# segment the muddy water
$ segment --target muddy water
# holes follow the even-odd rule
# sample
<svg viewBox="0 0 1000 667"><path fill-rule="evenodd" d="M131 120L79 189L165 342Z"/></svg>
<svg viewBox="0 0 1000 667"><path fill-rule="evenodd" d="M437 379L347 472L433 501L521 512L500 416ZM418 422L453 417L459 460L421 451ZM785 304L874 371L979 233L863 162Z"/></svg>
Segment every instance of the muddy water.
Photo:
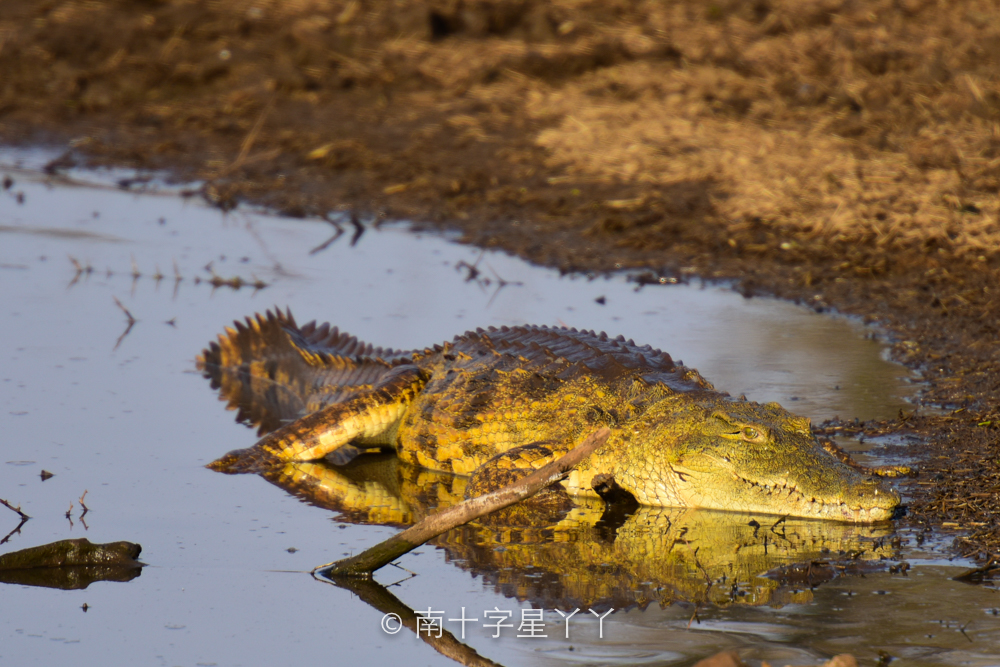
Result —
<svg viewBox="0 0 1000 667"><path fill-rule="evenodd" d="M256 436L233 418L194 367L196 354L229 322L273 306L289 307L299 320L325 319L374 344L407 348L439 342L471 327L532 322L605 330L668 350L725 390L761 401L775 400L811 418L895 415L916 389L905 370L887 361L859 324L763 299L749 300L710 285L636 289L623 279L562 279L549 271L391 226L366 231L352 248L348 233L318 252L333 230L326 222L283 220L248 211L221 213L180 197L50 183L36 172L0 168L15 181L0 197L0 495L32 517L0 547L3 552L72 537L141 543L147 568L130 582L99 582L71 591L14 585L0 587L0 661L101 665L124 655L137 664L189 665L358 663L455 664L406 630L390 636L379 625L384 613L344 590L314 580L303 571L367 547L397 530L369 523L371 508L400 507L419 514L431 488L435 506L457 491L447 479L428 486L379 487L380 472L306 469L313 495L291 484L283 490L255 476L224 476L201 466L230 449L252 445ZM914 664L995 664L1000 645L993 591L948 580L968 564L943 561L936 549L905 534L898 549L887 527L855 529L803 522L754 531L745 517L651 515L605 518L599 508L583 507L532 532L477 525L452 533L402 560L378 575L403 605L480 619L467 627L465 644L499 664L670 664L735 647L747 658L804 665L847 650L873 661L880 649ZM762 573L858 548L868 566L809 590L813 581ZM483 628L485 610L509 611L515 620L533 606L546 606L546 637L517 637L517 628ZM335 493L358 488L397 493L394 499L345 509ZM872 569L880 557L913 565L906 577ZM212 287L213 280L267 283L264 289ZM17 515L0 507L0 536L17 527ZM574 610L569 640L554 609ZM116 298L137 320L130 329ZM111 183L115 175L85 177ZM405 524L402 513L385 520Z"/></svg>

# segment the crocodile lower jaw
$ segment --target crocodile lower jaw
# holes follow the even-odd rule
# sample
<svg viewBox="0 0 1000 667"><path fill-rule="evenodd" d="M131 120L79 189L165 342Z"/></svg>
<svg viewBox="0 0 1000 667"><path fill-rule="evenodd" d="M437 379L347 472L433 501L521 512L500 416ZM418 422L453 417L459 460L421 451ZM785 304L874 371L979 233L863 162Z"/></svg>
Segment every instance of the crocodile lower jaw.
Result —
<svg viewBox="0 0 1000 667"><path fill-rule="evenodd" d="M763 511L768 513L810 518L844 521L856 523L871 523L891 519L898 504L898 496L895 504L891 507L873 505L868 507L858 505L852 506L843 501L818 499L800 491L793 485L770 485L751 481L734 475L741 482L745 485L756 498L755 507L747 507L747 511Z"/></svg>

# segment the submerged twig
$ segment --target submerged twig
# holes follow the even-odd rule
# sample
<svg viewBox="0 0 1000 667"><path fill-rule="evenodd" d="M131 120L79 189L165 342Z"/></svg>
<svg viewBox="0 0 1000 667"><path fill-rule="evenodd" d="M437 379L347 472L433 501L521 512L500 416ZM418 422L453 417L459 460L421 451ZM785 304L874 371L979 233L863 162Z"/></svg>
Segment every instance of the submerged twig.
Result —
<svg viewBox="0 0 1000 667"><path fill-rule="evenodd" d="M250 151L268 115L272 109L276 100L276 96L272 95L260 113L257 119L245 138L241 145L241 149L235 161L225 170L223 175L230 173L240 167L245 162Z"/></svg>
<svg viewBox="0 0 1000 667"><path fill-rule="evenodd" d="M485 291L491 285L496 281L497 286L487 304L487 308L490 307L502 289L508 286L521 286L524 284L519 281L508 281L501 277L495 269L487 263L486 265L494 277L495 281L487 277L482 277L482 271L479 266L485 255L485 251L481 251L474 263L470 264L463 260L456 263L455 267L457 271L466 270L465 282L474 282L478 285Z"/></svg>
<svg viewBox="0 0 1000 667"><path fill-rule="evenodd" d="M977 568L971 569L963 573L952 578L953 580L976 584L982 583L985 579L991 579L993 574L1000 570L1000 558L993 555L985 565Z"/></svg>
<svg viewBox="0 0 1000 667"><path fill-rule="evenodd" d="M339 222L328 214L324 213L320 217L335 228L334 234L321 244L310 250L309 254L314 255L326 249L340 238L346 232ZM351 247L355 246L365 231L365 227L360 221L355 213L352 212L347 218L354 229L350 242Z"/></svg>
<svg viewBox="0 0 1000 667"><path fill-rule="evenodd" d="M229 287L234 290L238 290L244 287L251 287L257 292L271 285L253 275L251 279L239 276L224 278L214 273L212 261L204 267L212 276L206 280L196 276L192 280L193 284L197 285L204 282L215 287ZM169 278L157 264L153 274L143 274L140 270L136 261L133 256L131 270L120 275L132 275L132 294L134 295L139 280L143 278L152 279L157 286L160 282ZM75 258L71 256L70 260L73 265L75 273L68 287L73 287L84 276L88 276L93 272L93 268L88 264L82 264ZM180 283L185 280L179 269L177 262L173 259L173 299L177 297ZM127 309L116 299L116 302L130 320L139 321L134 319ZM106 276L110 278L117 274L109 267L106 271Z"/></svg>
<svg viewBox="0 0 1000 667"><path fill-rule="evenodd" d="M113 296L113 299L117 306L123 311L126 316L128 320L130 326L138 321L124 305L120 301L117 297Z"/></svg>
<svg viewBox="0 0 1000 667"><path fill-rule="evenodd" d="M579 445L559 459L546 465L520 480L494 492L471 499L428 517L393 537L364 551L360 554L343 560L319 566L312 571L330 578L345 577L370 577L373 572L431 539L453 528L489 513L508 506L533 495L543 488L563 478L576 466L606 441L611 431L605 427L589 436Z"/></svg>
<svg viewBox="0 0 1000 667"><path fill-rule="evenodd" d="M508 281L502 278L491 265L487 264L487 266L496 278L497 286L487 304L486 307L489 308L497 297L502 289L508 286L523 286L523 283L519 281Z"/></svg>
<svg viewBox="0 0 1000 667"><path fill-rule="evenodd" d="M465 282L469 282L476 281L480 273L478 266L480 262L484 257L485 251L481 251L479 256L473 264L461 260L455 265L456 271L466 270L467 274L465 278Z"/></svg>
<svg viewBox="0 0 1000 667"><path fill-rule="evenodd" d="M344 231L343 227L334 219L329 214L325 213L319 216L326 222L333 226L335 230L334 234L321 244L310 250L309 254L314 255L324 250L335 242L343 235Z"/></svg>
<svg viewBox="0 0 1000 667"><path fill-rule="evenodd" d="M72 287L79 281L82 276L89 276L93 271L93 267L88 263L85 265L81 264L75 257L69 255L69 259L73 265L75 273L69 284L67 285L67 289Z"/></svg>
<svg viewBox="0 0 1000 667"><path fill-rule="evenodd" d="M22 527L28 520L31 517L23 516L18 525L12 530L2 539L0 539L0 545L7 543L14 534L19 534Z"/></svg>
<svg viewBox="0 0 1000 667"><path fill-rule="evenodd" d="M118 298L113 296L114 301L119 308L123 311L127 318L127 327L117 340L113 350L117 350L126 336L128 335L135 324L138 320L134 317L128 309L122 304Z"/></svg>
<svg viewBox="0 0 1000 667"><path fill-rule="evenodd" d="M357 216L353 213L349 216L349 221L355 229L350 242L350 246L354 248L365 231L365 227L360 222Z"/></svg>
<svg viewBox="0 0 1000 667"><path fill-rule="evenodd" d="M500 665L482 656L450 632L439 625L431 626L426 619L397 598L383 586L371 579L347 578L327 582L350 591L362 601L383 614L383 631L393 634L403 627L407 628L440 654L466 667L501 667Z"/></svg>
<svg viewBox="0 0 1000 667"><path fill-rule="evenodd" d="M22 511L19 504L17 508L4 499L0 499L0 504L10 509L18 514L20 518L19 524L4 537L0 542L0 544L6 543L14 534L19 534L21 528L31 517Z"/></svg>

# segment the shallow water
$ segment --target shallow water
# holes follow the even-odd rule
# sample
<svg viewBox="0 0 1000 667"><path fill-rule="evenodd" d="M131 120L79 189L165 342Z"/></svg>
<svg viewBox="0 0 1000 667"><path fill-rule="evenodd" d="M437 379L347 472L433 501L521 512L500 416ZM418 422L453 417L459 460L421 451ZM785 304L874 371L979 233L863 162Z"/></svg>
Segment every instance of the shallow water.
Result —
<svg viewBox="0 0 1000 667"><path fill-rule="evenodd" d="M75 592L7 584L1 588L0 660L99 664L123 655L140 664L275 664L361 661L454 664L406 631L390 636L380 629L381 613L346 591L314 580L302 571L365 548L396 532L391 526L357 524L308 497L306 503L255 476L221 476L201 466L227 451L254 443L254 432L236 423L195 368L195 355L231 321L274 306L289 307L300 321L327 320L373 344L406 349L441 342L469 328L530 322L608 331L665 349L724 390L760 401L774 400L813 419L893 416L917 388L857 323L766 299L748 299L712 286L668 286L639 290L623 279L567 279L500 254L486 253L392 226L366 231L352 248L349 233L314 255L333 230L324 222L280 219L240 209L227 215L180 197L51 184L36 173L8 168L16 183L0 195L0 418L3 425L0 494L33 517L0 548L4 552L71 537L139 542L148 566L130 583L100 582ZM835 579L810 592L790 584L769 604L712 604L696 597L660 609L658 603L607 616L601 640L597 620L584 605L604 606L570 586L576 575L542 556L545 549L523 535L489 536L481 531L472 537L451 534L399 561L418 576L388 567L377 578L384 583L405 579L390 590L408 607L481 617L484 610L510 610L516 619L533 599L548 599L568 613L575 594L581 609L567 641L550 605L547 637L520 638L470 624L465 642L481 654L503 664L670 663L738 647L753 659L806 664L845 650L873 659L879 649L917 664L995 664L1000 648L993 591L948 580L968 564L938 561L935 549L904 546L879 553L914 565L906 577L878 571ZM652 555L621 566L624 590L663 589L673 575L636 570L664 551L654 545ZM884 528L854 535L827 528L796 528L797 534L823 533L797 554L858 539L870 547ZM651 518L638 532L616 524L619 548L664 537L666 529ZM262 290L210 286L212 276L268 283ZM586 547L598 518L581 518L569 541ZM764 570L796 560L790 552L744 578L748 588ZM0 507L0 536L17 526L17 515ZM115 298L138 320L130 330ZM487 546L485 565L468 545ZM475 265L481 274L469 282L467 265ZM86 517L78 500L86 489ZM92 271L77 272L69 258Z"/></svg>

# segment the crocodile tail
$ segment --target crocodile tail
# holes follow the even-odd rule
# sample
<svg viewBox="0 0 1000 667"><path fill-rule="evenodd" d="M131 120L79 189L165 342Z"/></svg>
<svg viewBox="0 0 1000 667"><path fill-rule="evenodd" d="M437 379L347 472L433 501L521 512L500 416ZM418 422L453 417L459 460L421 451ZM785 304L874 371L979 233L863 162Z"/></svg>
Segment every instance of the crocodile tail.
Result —
<svg viewBox="0 0 1000 667"><path fill-rule="evenodd" d="M237 421L255 426L261 434L275 430L284 424L329 405L347 400L360 391L371 387L383 374L402 361L410 361L410 354L371 346L327 324L318 325L314 322L298 327L289 311L274 310L236 322L207 347L197 359L197 366L231 410L238 410Z"/></svg>

